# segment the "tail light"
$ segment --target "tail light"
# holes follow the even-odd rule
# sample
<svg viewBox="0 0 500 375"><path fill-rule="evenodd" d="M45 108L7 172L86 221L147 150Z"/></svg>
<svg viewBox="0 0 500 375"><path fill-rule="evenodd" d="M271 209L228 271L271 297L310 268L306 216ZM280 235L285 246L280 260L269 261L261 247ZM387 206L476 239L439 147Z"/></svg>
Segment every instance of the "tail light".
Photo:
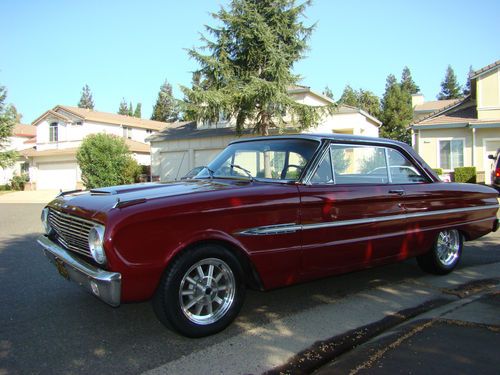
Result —
<svg viewBox="0 0 500 375"><path fill-rule="evenodd" d="M498 168L496 168L495 175L496 177L500 177L500 167Z"/></svg>

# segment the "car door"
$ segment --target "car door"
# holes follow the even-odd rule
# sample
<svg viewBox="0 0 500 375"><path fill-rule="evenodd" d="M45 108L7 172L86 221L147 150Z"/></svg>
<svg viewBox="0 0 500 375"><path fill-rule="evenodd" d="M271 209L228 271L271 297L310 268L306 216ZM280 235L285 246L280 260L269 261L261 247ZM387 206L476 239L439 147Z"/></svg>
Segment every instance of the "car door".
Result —
<svg viewBox="0 0 500 375"><path fill-rule="evenodd" d="M301 204L302 246L302 270L305 277L316 277L368 266L398 255L404 245L405 230L404 211L402 204L404 189L397 184L393 184L388 170L386 149L377 145L337 144L332 143L327 149L311 175L299 188Z"/></svg>

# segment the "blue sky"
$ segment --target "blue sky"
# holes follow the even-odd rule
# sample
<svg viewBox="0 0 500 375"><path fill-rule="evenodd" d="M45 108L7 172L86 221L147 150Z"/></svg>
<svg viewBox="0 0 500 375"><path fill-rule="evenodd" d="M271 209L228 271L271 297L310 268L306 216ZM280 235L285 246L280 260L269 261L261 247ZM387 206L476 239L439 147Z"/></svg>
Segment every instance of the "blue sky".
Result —
<svg viewBox="0 0 500 375"><path fill-rule="evenodd" d="M201 45L199 36L204 24L215 24L210 14L227 1L189 0L139 1L1 0L0 5L0 84L8 88L8 102L14 104L23 115L23 122L28 123L57 104L76 105L80 97L82 86L87 83L92 91L97 111L116 112L122 97L135 104L142 101L143 117L149 117L161 84L166 78L174 87L174 94L180 96L179 84L190 85L191 71L197 68L196 63L188 58L185 49ZM296 64L294 70L304 78L301 83L321 92L327 84L338 100L346 84L382 95L387 75L393 73L399 78L405 64L409 67L415 80L428 100L435 100L447 65L451 64L463 85L470 64L475 70L500 59L500 0L461 1L433 0L410 1L368 0L315 0L307 12L306 23L318 23L309 43L310 49L305 59Z"/></svg>

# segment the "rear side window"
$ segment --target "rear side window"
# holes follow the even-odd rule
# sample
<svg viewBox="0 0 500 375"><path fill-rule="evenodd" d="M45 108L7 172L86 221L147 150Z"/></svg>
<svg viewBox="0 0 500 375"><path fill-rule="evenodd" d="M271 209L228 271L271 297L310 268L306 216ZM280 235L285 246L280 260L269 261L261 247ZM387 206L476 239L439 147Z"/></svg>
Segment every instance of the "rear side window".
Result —
<svg viewBox="0 0 500 375"><path fill-rule="evenodd" d="M398 151L394 149L387 149L388 160L389 170L391 175L391 179L392 183L402 184L409 183L420 183L427 182L427 178L421 174L415 166L403 155Z"/></svg>

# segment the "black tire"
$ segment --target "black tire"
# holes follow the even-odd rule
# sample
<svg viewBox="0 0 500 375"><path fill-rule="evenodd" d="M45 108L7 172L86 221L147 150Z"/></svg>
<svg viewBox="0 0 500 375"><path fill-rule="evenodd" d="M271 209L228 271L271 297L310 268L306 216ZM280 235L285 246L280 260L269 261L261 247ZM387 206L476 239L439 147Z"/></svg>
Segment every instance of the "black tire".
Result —
<svg viewBox="0 0 500 375"><path fill-rule="evenodd" d="M439 232L433 245L430 251L417 257L417 262L421 269L429 273L441 275L447 274L454 270L460 262L463 246L463 236L457 229L447 229Z"/></svg>
<svg viewBox="0 0 500 375"><path fill-rule="evenodd" d="M236 256L225 248L217 245L203 245L181 253L166 270L161 280L153 299L153 306L158 319L165 325L188 337L202 337L214 334L226 328L237 316L243 303L245 295L245 285L243 275L243 270ZM201 266L201 274L198 270Z"/></svg>

